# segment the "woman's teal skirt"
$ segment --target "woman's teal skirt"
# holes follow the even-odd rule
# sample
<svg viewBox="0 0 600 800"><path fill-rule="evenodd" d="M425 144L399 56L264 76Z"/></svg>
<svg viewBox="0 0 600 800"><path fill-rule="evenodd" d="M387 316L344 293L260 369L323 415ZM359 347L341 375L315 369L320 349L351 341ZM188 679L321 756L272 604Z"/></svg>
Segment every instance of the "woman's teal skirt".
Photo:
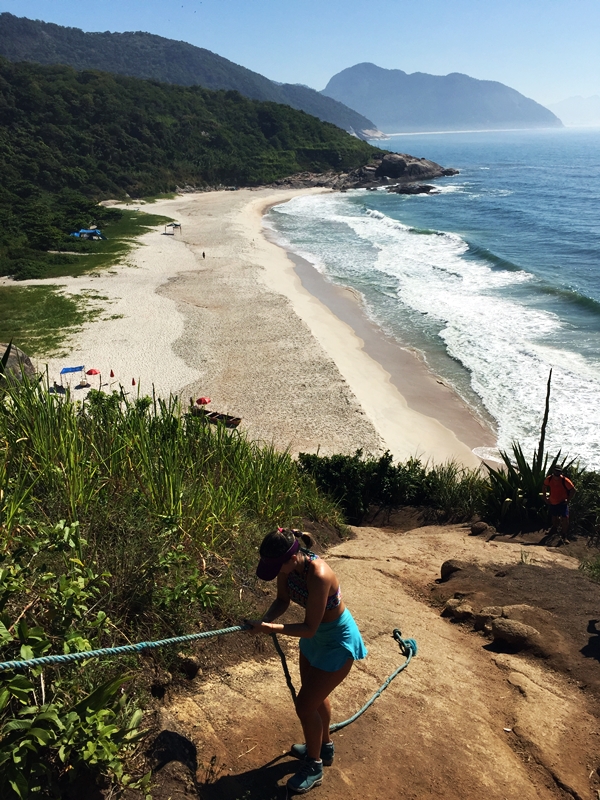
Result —
<svg viewBox="0 0 600 800"><path fill-rule="evenodd" d="M312 638L300 638L300 652L307 658L311 666L329 672L334 672L342 668L348 659L360 660L365 658L367 654L362 638L354 619L347 608L341 616L334 621L321 624Z"/></svg>

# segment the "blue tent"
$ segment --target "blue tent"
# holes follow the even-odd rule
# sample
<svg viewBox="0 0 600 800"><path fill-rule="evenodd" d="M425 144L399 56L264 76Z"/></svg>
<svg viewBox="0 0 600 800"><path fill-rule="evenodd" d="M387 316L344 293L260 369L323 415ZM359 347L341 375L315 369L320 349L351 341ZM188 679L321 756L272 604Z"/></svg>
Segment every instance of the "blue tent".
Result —
<svg viewBox="0 0 600 800"><path fill-rule="evenodd" d="M86 368L82 365L83 366L69 367L63 367L61 370L60 374L62 374L78 372L82 371Z"/></svg>
<svg viewBox="0 0 600 800"><path fill-rule="evenodd" d="M88 239L96 237L102 239L107 239L106 238L99 229L96 228L92 229L81 229L77 232L72 233L69 235L77 238Z"/></svg>

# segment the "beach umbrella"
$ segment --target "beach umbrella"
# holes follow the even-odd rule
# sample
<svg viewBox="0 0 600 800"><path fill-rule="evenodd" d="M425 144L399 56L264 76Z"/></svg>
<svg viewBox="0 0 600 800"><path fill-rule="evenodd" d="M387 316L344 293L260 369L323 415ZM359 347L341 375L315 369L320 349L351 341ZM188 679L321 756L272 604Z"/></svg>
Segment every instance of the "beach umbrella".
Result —
<svg viewBox="0 0 600 800"><path fill-rule="evenodd" d="M132 378L132 386L135 386L136 384L135 378Z"/></svg>
<svg viewBox="0 0 600 800"><path fill-rule="evenodd" d="M110 373L110 377L113 378L115 377L114 372L111 368Z"/></svg>
<svg viewBox="0 0 600 800"><path fill-rule="evenodd" d="M208 397L201 397L196 400L197 405L202 405L202 406L210 403L211 399Z"/></svg>
<svg viewBox="0 0 600 800"><path fill-rule="evenodd" d="M94 368L93 368L86 371L86 375L99 375L99 388L101 388L102 379L101 378L101 374L99 370Z"/></svg>

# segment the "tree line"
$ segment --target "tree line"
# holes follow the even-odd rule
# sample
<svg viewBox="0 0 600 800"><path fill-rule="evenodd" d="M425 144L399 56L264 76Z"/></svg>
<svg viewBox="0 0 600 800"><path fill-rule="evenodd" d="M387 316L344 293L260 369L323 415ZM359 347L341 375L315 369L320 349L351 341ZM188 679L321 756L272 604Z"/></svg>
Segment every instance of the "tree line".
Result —
<svg viewBox="0 0 600 800"><path fill-rule="evenodd" d="M300 171L350 170L368 162L377 150L334 126L286 106L250 100L235 91L211 91L197 86L185 87L91 71L76 72L71 67L13 63L0 58L0 167L3 177L0 189L0 275L23 277L43 276L45 265L57 259L46 251L78 248L68 233L91 222L109 224L115 213L97 206L97 201L110 197L140 197L170 192L187 183L199 187L222 185L249 186L264 184Z"/></svg>

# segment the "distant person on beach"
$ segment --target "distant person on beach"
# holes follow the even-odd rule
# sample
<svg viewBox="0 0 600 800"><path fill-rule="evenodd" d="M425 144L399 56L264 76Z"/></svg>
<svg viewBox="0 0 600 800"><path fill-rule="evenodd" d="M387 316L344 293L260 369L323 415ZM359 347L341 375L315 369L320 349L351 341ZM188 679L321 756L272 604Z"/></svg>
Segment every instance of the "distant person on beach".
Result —
<svg viewBox="0 0 600 800"><path fill-rule="evenodd" d="M203 259L207 258L206 257L205 253L203 250L202 255Z"/></svg>
<svg viewBox="0 0 600 800"><path fill-rule="evenodd" d="M552 535L560 530L562 540L566 539L569 523L569 508L568 504L576 491L575 487L571 480L565 475L560 467L555 466L544 480L543 489L543 495L546 502L550 507L550 511L552 522L549 533Z"/></svg>
<svg viewBox="0 0 600 800"><path fill-rule="evenodd" d="M361 635L351 614L342 600L339 580L331 568L310 549L315 546L310 534L288 529L278 529L265 537L260 547L260 561L255 574L261 579L268 581L277 578L277 597L260 620L245 620L252 625L252 632L269 634L280 633L299 638L301 688L296 700L296 712L303 728L305 743L292 745L291 754L302 760L301 768L287 782L288 790L302 794L322 783L324 765L331 766L334 756L334 746L330 734L331 708L328 696L347 676L355 660L362 660L367 654ZM300 623L273 624L273 620L282 616L289 606L291 600L306 609L304 621Z"/></svg>

